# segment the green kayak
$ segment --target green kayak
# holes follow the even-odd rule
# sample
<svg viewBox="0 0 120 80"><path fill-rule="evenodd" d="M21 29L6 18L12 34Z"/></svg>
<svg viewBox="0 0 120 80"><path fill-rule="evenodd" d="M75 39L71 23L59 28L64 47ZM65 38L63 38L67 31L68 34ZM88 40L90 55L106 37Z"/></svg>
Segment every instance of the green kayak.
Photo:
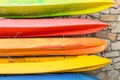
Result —
<svg viewBox="0 0 120 80"><path fill-rule="evenodd" d="M114 1L112 0L0 0L0 17L13 18L36 18L45 17L62 16L74 15L87 14L97 12L108 8L114 5Z"/></svg>

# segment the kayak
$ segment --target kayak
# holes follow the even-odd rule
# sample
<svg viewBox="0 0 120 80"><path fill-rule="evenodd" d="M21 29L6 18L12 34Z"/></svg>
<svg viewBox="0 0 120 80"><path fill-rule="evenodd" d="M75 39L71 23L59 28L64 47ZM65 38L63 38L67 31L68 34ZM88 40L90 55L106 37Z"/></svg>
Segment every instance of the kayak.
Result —
<svg viewBox="0 0 120 80"><path fill-rule="evenodd" d="M6 38L8 39L0 39L0 56L30 56L47 55L80 55L91 54L95 54L101 52L105 50L107 46L107 41L103 40L104 39L94 38L18 38L12 39Z"/></svg>
<svg viewBox="0 0 120 80"><path fill-rule="evenodd" d="M21 75L17 76L0 76L0 80L14 80L12 79L17 80L67 80L65 79L70 80L100 80L98 79L97 78L92 76L88 74L82 74L74 73L76 74L72 73L65 73L67 74L63 73L65 74L48 74L34 75L23 75L19 76Z"/></svg>
<svg viewBox="0 0 120 80"><path fill-rule="evenodd" d="M60 16L73 15L88 14L100 11L108 8L114 5L114 0L16 0L18 1L12 0L1 0L0 5L0 15L1 17L12 18L30 18L47 17Z"/></svg>
<svg viewBox="0 0 120 80"><path fill-rule="evenodd" d="M55 36L67 36L74 35L87 34L97 32L104 29L108 27L108 24L103 22L90 20L88 19L0 19L0 37L5 38L16 38L21 37L19 38L24 37L38 37Z"/></svg>
<svg viewBox="0 0 120 80"><path fill-rule="evenodd" d="M105 66L111 62L111 60L109 59L103 58L98 56L94 56L94 55L89 56L85 55L87 56L70 56L72 57L68 56L66 57L67 56L61 57L45 57L47 58L43 57L44 58L38 57L36 57L32 58L34 57L19 58L15 59L17 58L0 58L0 74L28 74L45 73L58 73L62 72L60 73L66 72L87 71L97 69Z"/></svg>
<svg viewBox="0 0 120 80"><path fill-rule="evenodd" d="M51 56L49 57L29 57L25 58L27 57L19 58L10 58L12 57L4 58L0 59L1 60L0 63L13 63L24 62L22 63L27 62L39 62L52 61L56 60L57 61L61 60L66 59L76 58L76 56L62 56L54 57L56 56L52 57ZM100 65L94 66L81 69L79 69L67 70L61 71L61 73L68 72L76 72L87 71L96 69L100 68L104 66L106 66L106 64L102 64Z"/></svg>

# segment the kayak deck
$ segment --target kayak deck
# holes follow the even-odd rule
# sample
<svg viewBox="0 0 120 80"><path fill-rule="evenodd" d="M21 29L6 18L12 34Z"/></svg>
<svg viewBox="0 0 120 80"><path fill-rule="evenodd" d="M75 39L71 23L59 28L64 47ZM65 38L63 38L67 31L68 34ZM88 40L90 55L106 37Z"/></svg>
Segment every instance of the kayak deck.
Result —
<svg viewBox="0 0 120 80"><path fill-rule="evenodd" d="M33 18L44 17L61 16L72 15L87 14L97 12L105 9L110 7L114 5L114 1L112 0L87 0L83 1L79 0L81 1L76 0L72 1L73 0L65 0L61 1L57 0L35 0L31 2L29 1L26 2L26 0L18 1L12 1L6 0L4 1L2 0L0 4L0 8L1 10L0 14L1 14L0 16L8 18Z"/></svg>
<svg viewBox="0 0 120 80"><path fill-rule="evenodd" d="M11 38L32 37L38 37L55 36L63 36L78 35L92 33L102 30L108 27L108 24L103 22L90 20L88 19L1 19L0 22L0 37L5 38Z"/></svg>
<svg viewBox="0 0 120 80"><path fill-rule="evenodd" d="M91 54L95 54L100 52L106 49L107 46L107 42L104 40L97 38L24 38L20 39L16 38L17 39L0 39L0 56L7 56L5 55L12 56L26 56L35 55L33 56L38 55L76 55Z"/></svg>
<svg viewBox="0 0 120 80"><path fill-rule="evenodd" d="M18 58L11 58L13 59L12 63L10 59L4 59L6 58L0 59L1 62L0 63L0 74L24 74L41 73L49 73L53 72L51 73L64 72L68 72L85 71L92 70L103 67L104 66L110 63L111 61L108 59L96 56L74 56L70 57L65 57L67 58L61 57L50 57L44 58L46 57L42 58L41 57L39 58L22 58L16 59Z"/></svg>

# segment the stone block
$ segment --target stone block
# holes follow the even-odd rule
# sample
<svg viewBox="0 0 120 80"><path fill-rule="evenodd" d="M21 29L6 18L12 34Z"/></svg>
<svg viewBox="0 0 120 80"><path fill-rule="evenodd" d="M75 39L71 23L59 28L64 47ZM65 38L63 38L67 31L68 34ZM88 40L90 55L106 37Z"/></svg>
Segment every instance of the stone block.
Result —
<svg viewBox="0 0 120 80"><path fill-rule="evenodd" d="M120 62L120 57L117 57L113 59L113 61L114 63L119 62Z"/></svg>
<svg viewBox="0 0 120 80"><path fill-rule="evenodd" d="M119 62L115 64L114 63L115 69L120 69L120 62Z"/></svg>
<svg viewBox="0 0 120 80"><path fill-rule="evenodd" d="M117 4L120 5L120 0L116 0Z"/></svg>
<svg viewBox="0 0 120 80"><path fill-rule="evenodd" d="M107 77L116 78L119 74L120 73L116 70L110 70L112 71L108 71L107 75L109 76Z"/></svg>
<svg viewBox="0 0 120 80"><path fill-rule="evenodd" d="M120 21L120 14L119 17L118 16L117 21Z"/></svg>
<svg viewBox="0 0 120 80"><path fill-rule="evenodd" d="M98 78L101 80L103 80L107 75L103 72L102 72L98 74L97 77Z"/></svg>
<svg viewBox="0 0 120 80"><path fill-rule="evenodd" d="M96 37L102 38L106 39L107 37L107 32L105 31L100 31L95 33Z"/></svg>
<svg viewBox="0 0 120 80"><path fill-rule="evenodd" d="M111 52L103 54L104 57L116 57L120 56L120 53L118 51L115 51Z"/></svg>
<svg viewBox="0 0 120 80"><path fill-rule="evenodd" d="M114 68L113 65L110 64L101 69L101 71L108 71L113 69Z"/></svg>
<svg viewBox="0 0 120 80"><path fill-rule="evenodd" d="M110 9L111 14L120 14L120 8L115 9L113 8Z"/></svg>
<svg viewBox="0 0 120 80"><path fill-rule="evenodd" d="M108 39L112 40L110 41L115 41L116 40L117 34L108 33L107 38L108 36Z"/></svg>
<svg viewBox="0 0 120 80"><path fill-rule="evenodd" d="M116 23L116 27L110 32L114 33L120 33L120 23Z"/></svg>
<svg viewBox="0 0 120 80"><path fill-rule="evenodd" d="M101 21L116 21L117 16L115 15L101 15L100 18Z"/></svg>
<svg viewBox="0 0 120 80"><path fill-rule="evenodd" d="M111 46L112 50L120 50L120 41L116 41L118 42L111 43Z"/></svg>
<svg viewBox="0 0 120 80"><path fill-rule="evenodd" d="M100 12L102 14L110 14L110 10L108 9L105 10Z"/></svg>

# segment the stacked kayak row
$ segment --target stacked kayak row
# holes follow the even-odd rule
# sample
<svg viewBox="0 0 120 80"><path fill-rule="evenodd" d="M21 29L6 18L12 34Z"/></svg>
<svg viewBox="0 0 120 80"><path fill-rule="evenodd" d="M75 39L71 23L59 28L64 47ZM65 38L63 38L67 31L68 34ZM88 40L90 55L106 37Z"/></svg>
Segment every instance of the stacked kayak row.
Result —
<svg viewBox="0 0 120 80"><path fill-rule="evenodd" d="M49 19L50 21L59 20L55 22L60 24L58 26L53 24L49 22L45 26L45 21L49 20L48 19L44 19L40 20L39 19L35 20L25 19L26 20L20 19L22 20L16 19L1 19L0 30L1 28L0 38L1 36L0 43L0 70L0 74L27 74L48 73L63 73L61 74L50 74L53 75L49 78L52 80L53 79L58 80L62 78L57 78L54 76L59 76L64 77L64 75L67 77L66 75L72 75L74 76L76 80L80 78L82 79L80 80L87 80L85 79L92 80L97 79L90 76L83 75L87 78L82 77L84 76L78 77L76 76L79 74L69 73L72 72L80 72L92 70L104 67L105 66L111 62L111 60L104 58L96 56L86 54L94 54L99 53L103 51L107 48L107 43L105 40L97 38L59 38L55 37L49 38L39 38L39 36L44 35L44 34L49 36L53 31L52 35L50 36L59 36L64 34L60 34L63 32L68 33L63 35L71 35L72 30L73 31L72 35L76 35L77 30L82 33L79 34L91 33L99 31L104 29L107 28L108 24L102 22L89 20L83 19L70 19L69 18L67 22L65 18L63 24L62 19ZM30 75L26 76L5 76L7 77L2 76L1 79L6 80L4 79L10 78L10 79L14 78L19 77L19 79L24 79L28 78L29 80L32 76L36 79L40 79L45 78L43 79L48 79L47 75ZM48 29L47 33L42 34L37 32L42 29L44 32ZM55 30L59 30L59 33L56 34L54 31L57 31ZM35 22L37 24L31 25L32 22ZM77 25L77 27L74 32L73 30L75 26L76 27ZM79 24L74 22L79 20ZM38 37L36 38L29 38L31 37ZM18 35L17 32L22 34ZM86 20L87 24L82 22L85 22ZM70 32L69 33L69 29L71 28ZM28 22L30 23L31 24L26 23ZM62 30L56 28L62 28L60 29ZM38 22L42 21L41 22L41 23ZM51 30L51 32L48 31ZM28 21L33 21L31 22ZM75 23L70 23L73 22Z"/></svg>
<svg viewBox="0 0 120 80"><path fill-rule="evenodd" d="M72 80L98 80L98 79L89 75L85 74L78 74L74 72L80 72L98 69L103 67L110 63L112 61L109 59L93 55L91 54L96 54L101 52L105 50L107 47L107 43L105 40L97 38L67 38L62 36L72 36L86 34L94 33L102 30L108 27L108 24L103 22L90 20L86 19L27 19L30 18L39 18L59 16L77 15L82 14L87 14L97 12L108 8L114 5L114 1L112 0L60 0L16 0L18 1L10 0L2 0L0 3L0 17L4 17L0 19L0 70L0 74L7 74L12 76L0 76L0 80L14 80L12 79L21 80L67 80L65 79ZM26 19L4 19L6 18L28 18ZM26 74L21 76L19 74ZM54 73L55 74L50 74L50 73Z"/></svg>

